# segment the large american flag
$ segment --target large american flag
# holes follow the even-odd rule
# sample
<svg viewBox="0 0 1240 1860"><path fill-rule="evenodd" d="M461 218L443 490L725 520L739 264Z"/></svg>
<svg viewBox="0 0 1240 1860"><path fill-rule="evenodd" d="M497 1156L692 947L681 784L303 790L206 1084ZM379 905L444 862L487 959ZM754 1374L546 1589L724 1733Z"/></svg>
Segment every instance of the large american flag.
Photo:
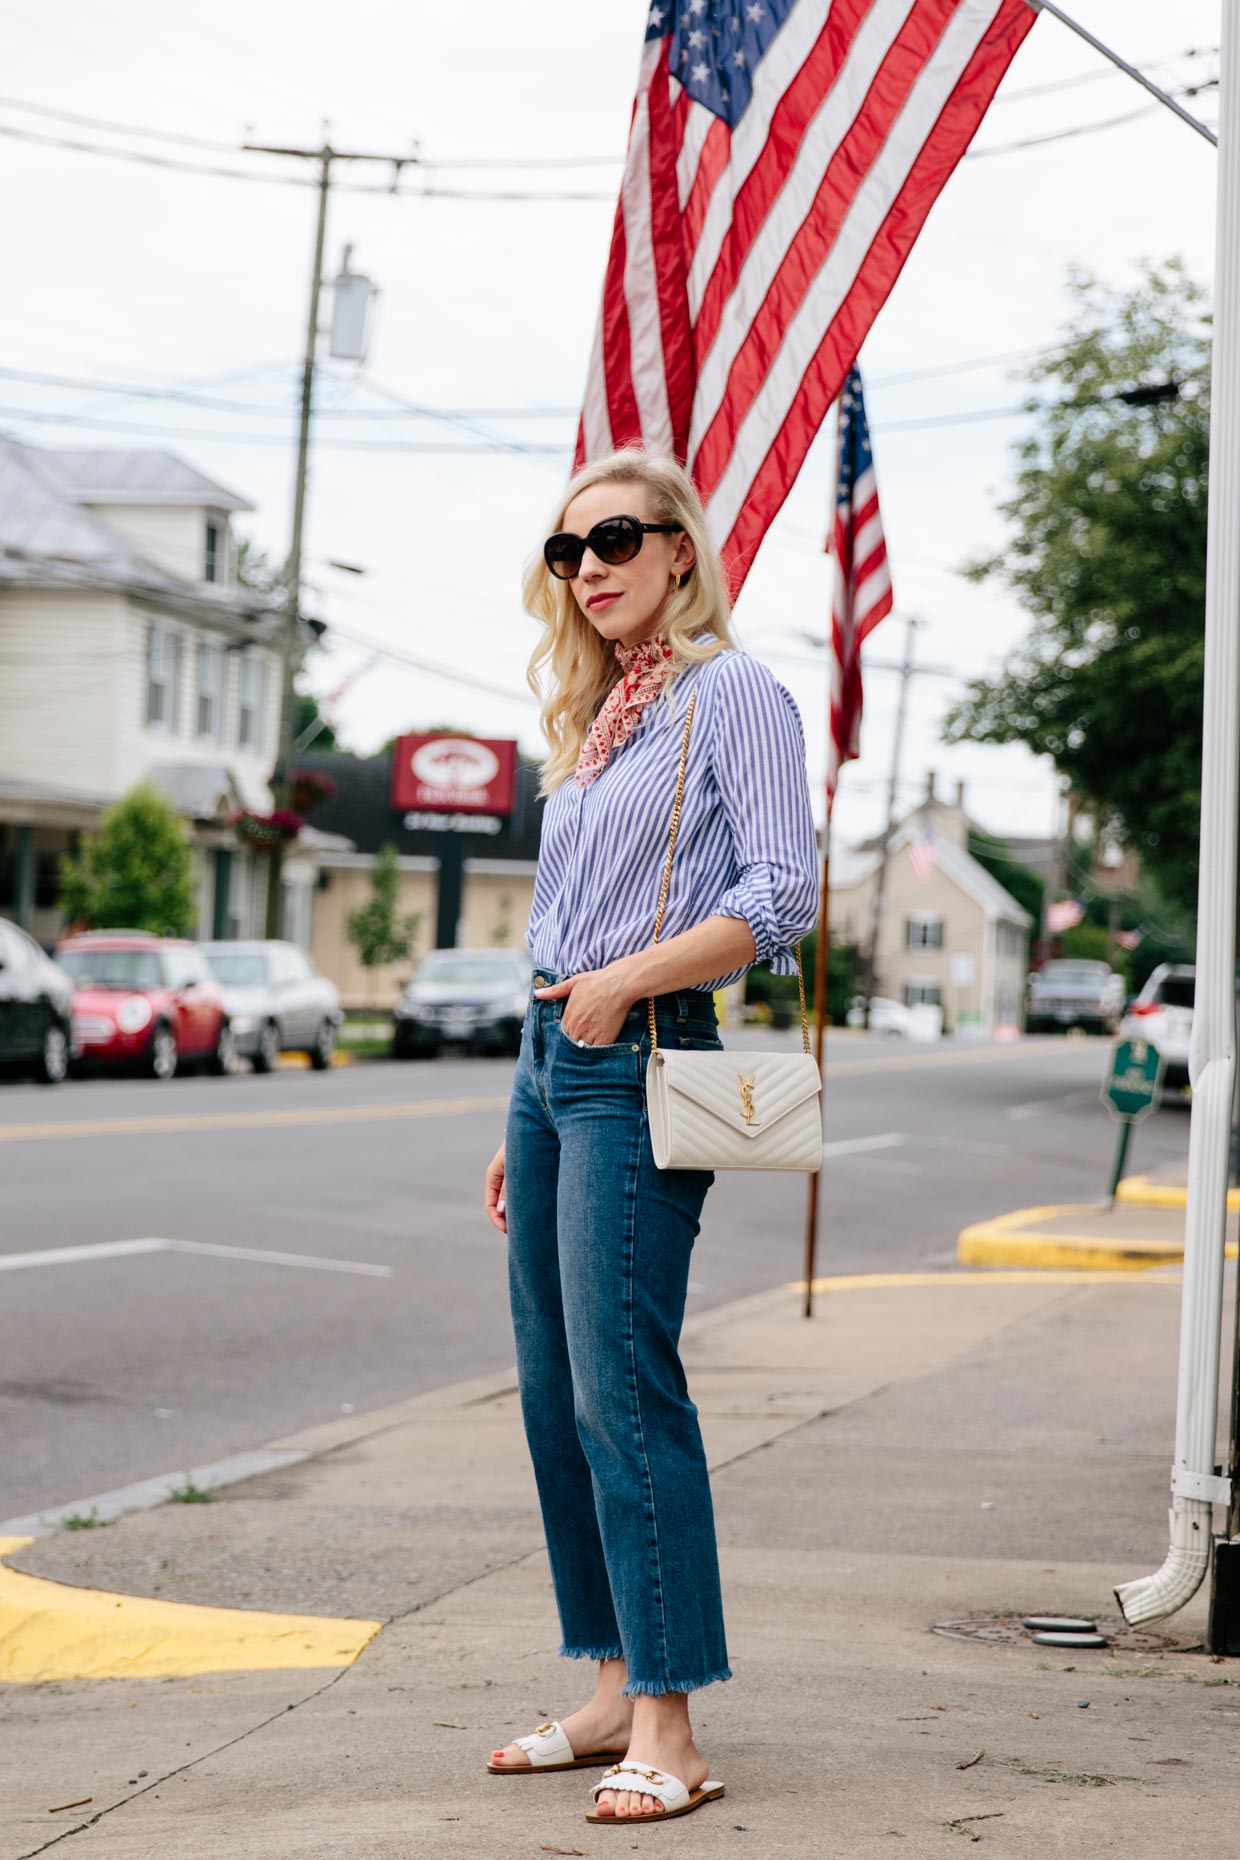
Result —
<svg viewBox="0 0 1240 1860"><path fill-rule="evenodd" d="M1035 13L1023 0L657 0L650 7L628 150L578 436L577 465L634 440L689 464L736 591L940 191L968 144Z"/></svg>
<svg viewBox="0 0 1240 1860"><path fill-rule="evenodd" d="M826 782L828 815L833 806L841 765L860 754L859 736L863 701L861 647L868 634L892 610L893 594L859 369L851 368L841 397L838 434L835 507L830 547L835 559L829 668L829 720Z"/></svg>

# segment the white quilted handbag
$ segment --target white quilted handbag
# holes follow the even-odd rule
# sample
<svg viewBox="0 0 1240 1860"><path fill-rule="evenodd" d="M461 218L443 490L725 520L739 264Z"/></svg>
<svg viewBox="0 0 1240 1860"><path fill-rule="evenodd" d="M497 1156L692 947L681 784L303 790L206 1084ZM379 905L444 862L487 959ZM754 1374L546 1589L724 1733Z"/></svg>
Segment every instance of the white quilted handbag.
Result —
<svg viewBox="0 0 1240 1860"><path fill-rule="evenodd" d="M811 1052L799 945L795 947L804 1053L666 1051L658 1046L653 998L647 1000L651 1048L646 1074L647 1107L654 1161L659 1169L818 1171L822 1158L821 1075ZM688 706L653 941L658 941L662 925L683 798L685 771L696 693Z"/></svg>

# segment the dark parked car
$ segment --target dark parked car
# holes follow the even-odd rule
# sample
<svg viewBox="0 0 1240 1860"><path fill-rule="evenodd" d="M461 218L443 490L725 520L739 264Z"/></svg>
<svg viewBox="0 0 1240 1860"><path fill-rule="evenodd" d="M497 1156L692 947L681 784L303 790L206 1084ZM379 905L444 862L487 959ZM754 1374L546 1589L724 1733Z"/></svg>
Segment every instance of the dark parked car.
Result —
<svg viewBox="0 0 1240 1860"><path fill-rule="evenodd" d="M495 949L440 949L423 958L395 1008L394 1056L402 1059L437 1054L445 1044L460 1043L472 1050L516 1053L519 1049L533 971L531 958L527 950Z"/></svg>
<svg viewBox="0 0 1240 1860"><path fill-rule="evenodd" d="M92 1066L138 1067L157 1079L170 1079L184 1062L204 1063L219 1074L235 1070L235 1048L222 994L199 947L190 941L156 937L139 931L86 932L66 939L56 950L56 959L77 985L73 1008L74 1038L82 1062Z"/></svg>
<svg viewBox="0 0 1240 1860"><path fill-rule="evenodd" d="M1026 1006L1026 1031L1031 1034L1079 1028L1096 1033L1115 1034L1123 1012L1124 988L1122 979L1104 961L1064 958L1049 961L1030 978Z"/></svg>
<svg viewBox="0 0 1240 1860"><path fill-rule="evenodd" d="M201 947L222 991L239 1055L250 1058L256 1072L270 1072L285 1049L306 1052L314 1069L326 1069L331 1063L342 1014L339 994L334 984L322 976L300 948L286 941L211 941Z"/></svg>
<svg viewBox="0 0 1240 1860"><path fill-rule="evenodd" d="M0 920L0 1065L30 1068L41 1082L55 1085L65 1078L71 1058L73 983L24 931L6 920Z"/></svg>

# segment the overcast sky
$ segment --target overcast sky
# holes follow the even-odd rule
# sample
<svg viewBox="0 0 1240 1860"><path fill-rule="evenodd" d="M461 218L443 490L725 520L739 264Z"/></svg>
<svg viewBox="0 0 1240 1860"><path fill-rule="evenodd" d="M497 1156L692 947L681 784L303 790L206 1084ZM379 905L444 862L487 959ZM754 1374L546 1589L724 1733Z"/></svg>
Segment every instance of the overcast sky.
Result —
<svg viewBox="0 0 1240 1860"><path fill-rule="evenodd" d="M295 374L303 337L314 206L307 163L229 153L245 139L313 147L327 119L335 145L425 158L402 187L585 198L393 198L390 169L346 168L330 209L327 273L334 273L344 241L383 291L365 368L334 363L317 429L306 551L314 608L335 630L311 677L322 693L371 658L366 641L441 665L493 693L382 658L357 679L340 706L345 741L367 751L396 730L449 722L541 749L523 671L536 631L519 606L519 578L565 475L601 283L646 11L644 0L378 4L376 0L216 0L212 8L172 9L154 0L0 0L5 59L0 112L5 287L0 295L0 429L36 443L170 446L256 504L238 526L277 559L287 550L293 464ZM1065 323L1067 268L1082 264L1117 286L1132 281L1140 260L1179 255L1208 281L1213 247L1214 150L1046 15L1019 53L967 159L950 181L861 355L898 611L920 618L919 656L951 675L919 677L912 691L901 800L911 804L932 768L943 786L966 781L971 814L994 831L1049 831L1055 794L1049 769L1021 750L942 747L939 720L962 680L996 665L1025 629L1020 609L998 590L969 587L953 569L1003 539L995 505L1010 485L1012 448L1024 429L1020 359L1054 341ZM825 766L825 667L801 636L825 631L831 568L821 553L831 475L830 440L821 437L757 560L736 614L738 636L788 684L802 709L816 796ZM1070 0L1081 22L1171 85L1213 73L1220 0ZM836 824L846 840L880 825L897 681L877 665L868 678L862 759L845 770ZM509 449L450 456L461 426L408 415L400 403L470 415ZM50 146L45 138L141 151L160 160L241 169L260 180L237 180ZM111 132L16 106L20 103L202 140L221 149ZM190 390L221 406L120 395L118 385ZM895 662L904 632L894 615L873 637L871 658ZM1038 147L1011 144L1127 116L1132 119ZM365 567L362 579L330 568L332 560ZM1215 95L1189 103L1214 121Z"/></svg>

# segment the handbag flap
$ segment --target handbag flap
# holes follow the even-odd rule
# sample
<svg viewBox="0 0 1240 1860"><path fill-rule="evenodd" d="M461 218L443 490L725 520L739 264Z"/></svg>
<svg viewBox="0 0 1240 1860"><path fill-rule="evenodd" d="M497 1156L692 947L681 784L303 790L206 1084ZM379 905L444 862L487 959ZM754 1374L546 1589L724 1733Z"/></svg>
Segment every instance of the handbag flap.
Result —
<svg viewBox="0 0 1240 1860"><path fill-rule="evenodd" d="M658 1057L664 1067L669 1089L723 1121L732 1130L755 1140L813 1095L821 1093L821 1077L812 1055L775 1053L676 1051L660 1047Z"/></svg>

